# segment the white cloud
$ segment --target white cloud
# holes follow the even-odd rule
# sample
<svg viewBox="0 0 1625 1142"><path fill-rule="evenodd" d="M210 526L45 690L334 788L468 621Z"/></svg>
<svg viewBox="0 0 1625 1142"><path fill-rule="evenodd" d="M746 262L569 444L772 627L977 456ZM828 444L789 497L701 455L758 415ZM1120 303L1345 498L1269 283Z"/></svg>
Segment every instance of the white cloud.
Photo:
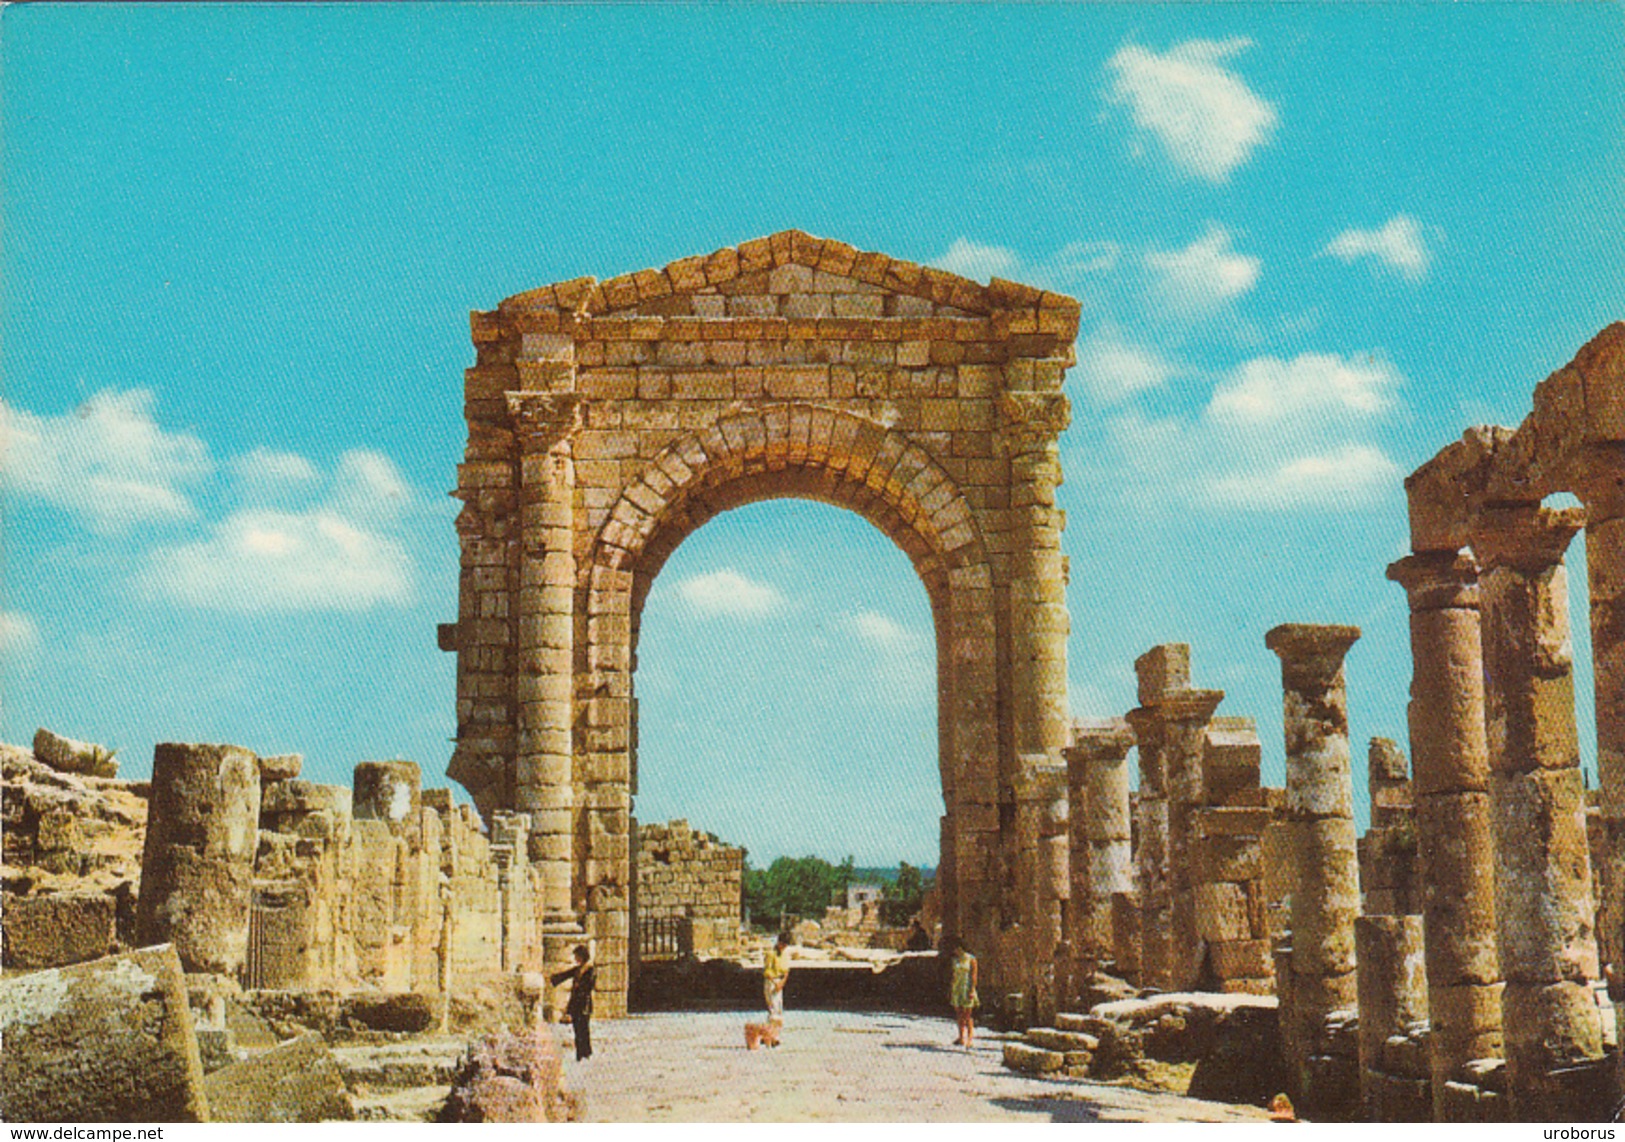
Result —
<svg viewBox="0 0 1625 1142"><path fill-rule="evenodd" d="M213 470L206 445L194 436L163 430L154 419L155 396L149 390L101 391L72 412L59 416L40 416L0 403L0 473L15 492L38 498L84 518L93 529L105 533L121 533L138 523L190 519L197 513L183 487Z"/></svg>
<svg viewBox="0 0 1625 1142"><path fill-rule="evenodd" d="M1154 350L1127 342L1113 327L1101 326L1076 348L1077 363L1071 373L1071 381L1097 403L1102 405L1121 404L1138 393L1163 387L1178 369Z"/></svg>
<svg viewBox="0 0 1625 1142"><path fill-rule="evenodd" d="M885 648L909 649L916 647L919 641L915 634L885 615L872 611L861 611L847 617L847 623L854 633L866 641Z"/></svg>
<svg viewBox="0 0 1625 1142"><path fill-rule="evenodd" d="M1319 413L1347 416L1366 417L1385 411L1393 405L1392 391L1401 385L1399 374L1386 362L1371 354L1363 361L1331 354L1303 354L1289 361L1264 356L1244 363L1215 390L1207 415L1222 423L1251 426L1274 425Z"/></svg>
<svg viewBox="0 0 1625 1142"><path fill-rule="evenodd" d="M317 477L316 468L305 458L296 454L272 450L260 447L231 460L229 466L234 475L244 479L282 482L292 484L303 484L313 482Z"/></svg>
<svg viewBox="0 0 1625 1142"><path fill-rule="evenodd" d="M413 562L390 526L414 497L390 459L371 450L352 450L341 455L327 481L308 460L295 454L258 449L232 461L230 467L248 504L210 526L202 538L148 551L139 580L148 593L190 606L239 613L364 610L379 605L408 603L412 598ZM300 507L283 502L298 494L306 502Z"/></svg>
<svg viewBox="0 0 1625 1142"><path fill-rule="evenodd" d="M1289 361L1265 357L1242 363L1217 384L1205 410L1193 419L1151 418L1131 407L1103 422L1104 441L1075 458L1076 466L1115 483L1134 507L1260 511L1324 510L1333 512L1361 508L1399 494L1403 473L1372 439L1372 431L1395 406L1403 379L1391 366L1374 358L1346 359L1334 354L1307 354Z"/></svg>
<svg viewBox="0 0 1625 1142"><path fill-rule="evenodd" d="M142 581L150 592L198 608L243 613L307 611L361 611L380 604L409 602L411 595L411 560L397 540L365 530L326 507L304 512L245 510L233 512L200 541L160 548L148 554Z"/></svg>
<svg viewBox="0 0 1625 1142"><path fill-rule="evenodd" d="M1016 252L1003 247L981 244L960 236L952 242L948 250L933 262L936 267L961 276L984 282L994 276L1007 278L1016 272L1021 263Z"/></svg>
<svg viewBox="0 0 1625 1142"><path fill-rule="evenodd" d="M1261 259L1237 252L1231 246L1231 234L1223 227L1210 223L1204 235L1185 248L1174 251L1150 251L1145 257L1145 264L1153 275L1153 295L1174 311L1189 313L1206 311L1251 291L1260 275Z"/></svg>
<svg viewBox="0 0 1625 1142"><path fill-rule="evenodd" d="M351 450L340 456L335 477L332 501L336 507L357 518L372 516L392 517L411 503L410 489L393 463L382 454L369 450Z"/></svg>
<svg viewBox="0 0 1625 1142"><path fill-rule="evenodd" d="M1369 503L1400 484L1403 474L1393 461L1374 447L1350 444L1328 452L1289 458L1265 471L1234 473L1215 480L1210 489L1212 499L1221 504L1259 510L1287 510L1305 507L1356 506Z"/></svg>
<svg viewBox="0 0 1625 1142"><path fill-rule="evenodd" d="M1412 281L1419 281L1426 276L1431 260L1421 224L1410 215L1398 214L1377 230L1348 229L1336 236L1323 251L1348 263L1367 256Z"/></svg>
<svg viewBox="0 0 1625 1142"><path fill-rule="evenodd" d="M1224 182L1232 170L1244 162L1254 148L1266 142L1278 119L1272 105L1255 94L1239 76L1223 64L1252 43L1247 38L1233 38L1222 41L1192 40L1178 44L1161 54L1131 43L1120 48L1107 63L1113 75L1107 98L1129 107L1135 125L1155 135L1176 165L1193 175L1214 182Z"/></svg>
<svg viewBox="0 0 1625 1142"><path fill-rule="evenodd" d="M1119 244L1109 241L1071 242L1057 252L1049 265L1062 280L1110 272L1116 267L1120 253Z"/></svg>
<svg viewBox="0 0 1625 1142"><path fill-rule="evenodd" d="M39 646L39 632L37 624L33 618L21 612L0 611L0 655L14 662L20 657L31 655Z"/></svg>
<svg viewBox="0 0 1625 1142"><path fill-rule="evenodd" d="M686 579L677 586L680 597L701 614L737 617L755 617L777 611L784 603L784 599L773 586L751 580L728 567Z"/></svg>

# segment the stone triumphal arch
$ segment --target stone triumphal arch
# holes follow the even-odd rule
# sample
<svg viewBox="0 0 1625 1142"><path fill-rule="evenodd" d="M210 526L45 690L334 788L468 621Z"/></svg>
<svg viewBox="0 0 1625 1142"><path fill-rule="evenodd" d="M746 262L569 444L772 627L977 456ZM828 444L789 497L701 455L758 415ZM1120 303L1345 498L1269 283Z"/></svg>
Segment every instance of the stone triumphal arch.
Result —
<svg viewBox="0 0 1625 1142"><path fill-rule="evenodd" d="M458 622L442 629L442 645L457 652L458 737L450 769L487 817L500 809L529 814L528 855L542 868L544 943L552 960L584 931L596 940L605 1008L619 1011L628 988L637 753L636 645L643 600L665 560L683 539L716 513L764 499L799 496L849 509L869 520L908 554L932 601L938 651L940 769L944 801L939 869L945 927L983 953L985 987L1044 1001L1062 931L1066 878L1066 608L1057 440L1070 412L1061 388L1079 321L1075 300L995 278L990 285L791 231L602 282L587 277L519 294L471 317L478 362L466 372L467 452L458 477L461 584Z"/></svg>

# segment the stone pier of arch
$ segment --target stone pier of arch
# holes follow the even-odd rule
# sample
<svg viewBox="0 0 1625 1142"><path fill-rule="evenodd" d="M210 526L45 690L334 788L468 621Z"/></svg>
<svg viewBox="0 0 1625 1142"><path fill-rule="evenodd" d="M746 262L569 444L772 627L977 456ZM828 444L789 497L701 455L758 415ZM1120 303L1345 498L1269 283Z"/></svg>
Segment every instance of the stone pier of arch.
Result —
<svg viewBox="0 0 1625 1142"><path fill-rule="evenodd" d="M449 770L487 815L500 809L530 816L529 858L543 873L549 962L561 961L580 932L597 944L601 1011L621 1011L634 965L630 829L638 780L636 654L642 604L664 561L688 535L721 511L766 499L797 496L846 508L865 517L907 552L932 601L939 652L940 763L945 811L938 869L945 929L983 953L983 995L1019 998L1030 1015L1052 1005L1069 895L1066 832L1066 610L1058 438L1070 415L1061 380L1072 361L1080 307L1072 299L995 278L989 285L790 230L608 281L581 278L521 293L471 318L477 361L464 376L468 444L458 475L461 581L458 620L441 628L441 646L457 654L457 743Z"/></svg>

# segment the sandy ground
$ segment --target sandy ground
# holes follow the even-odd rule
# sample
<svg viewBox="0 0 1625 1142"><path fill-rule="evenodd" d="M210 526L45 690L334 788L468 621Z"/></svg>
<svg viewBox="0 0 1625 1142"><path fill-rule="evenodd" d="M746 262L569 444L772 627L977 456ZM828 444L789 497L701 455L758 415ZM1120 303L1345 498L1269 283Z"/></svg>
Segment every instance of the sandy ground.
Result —
<svg viewBox="0 0 1625 1142"><path fill-rule="evenodd" d="M915 1122L1263 1121L1265 1112L1079 1080L1050 1080L1018 1074L1001 1066L1003 1036L981 1034L971 1051L954 1046L951 1021L898 1014L791 1011L781 1048L745 1051L742 1024L760 1013L722 1012L645 1015L593 1023L594 1057L581 1064L574 1060L569 1027L556 1027L566 1061L566 1085L583 1095L588 1122L792 1122L796 1121Z"/></svg>

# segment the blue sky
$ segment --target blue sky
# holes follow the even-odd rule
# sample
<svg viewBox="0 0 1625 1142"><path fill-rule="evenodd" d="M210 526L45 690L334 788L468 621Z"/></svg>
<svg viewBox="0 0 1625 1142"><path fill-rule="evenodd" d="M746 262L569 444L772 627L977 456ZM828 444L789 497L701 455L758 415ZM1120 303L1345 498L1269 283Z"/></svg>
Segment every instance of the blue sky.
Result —
<svg viewBox="0 0 1625 1142"><path fill-rule="evenodd" d="M1221 711L1258 718L1269 780L1282 775L1279 669L1262 636L1277 621L1356 622L1367 632L1348 659L1354 737L1403 736L1409 644L1403 594L1382 572L1406 547L1402 477L1474 422L1518 423L1534 385L1625 309L1625 72L1618 5L581 6L131 7L11 5L0 16L3 98L4 698L0 737L26 741L37 724L118 747L124 774L146 774L155 740L231 740L265 752L300 750L316 779L344 782L357 760L408 756L440 784L453 730L453 660L434 648L434 624L456 617L453 467L462 454L461 370L472 361L466 314L531 286L590 273L603 278L792 227L985 279L991 273L1069 292L1084 303L1065 459L1073 715L1117 714L1134 704L1132 658L1157 641L1191 642L1197 683L1229 691ZM937 829L934 656L926 595L901 554L864 522L824 506L784 501L729 512L686 541L659 576L643 620L639 816L685 816L766 860L783 852L934 863Z"/></svg>

